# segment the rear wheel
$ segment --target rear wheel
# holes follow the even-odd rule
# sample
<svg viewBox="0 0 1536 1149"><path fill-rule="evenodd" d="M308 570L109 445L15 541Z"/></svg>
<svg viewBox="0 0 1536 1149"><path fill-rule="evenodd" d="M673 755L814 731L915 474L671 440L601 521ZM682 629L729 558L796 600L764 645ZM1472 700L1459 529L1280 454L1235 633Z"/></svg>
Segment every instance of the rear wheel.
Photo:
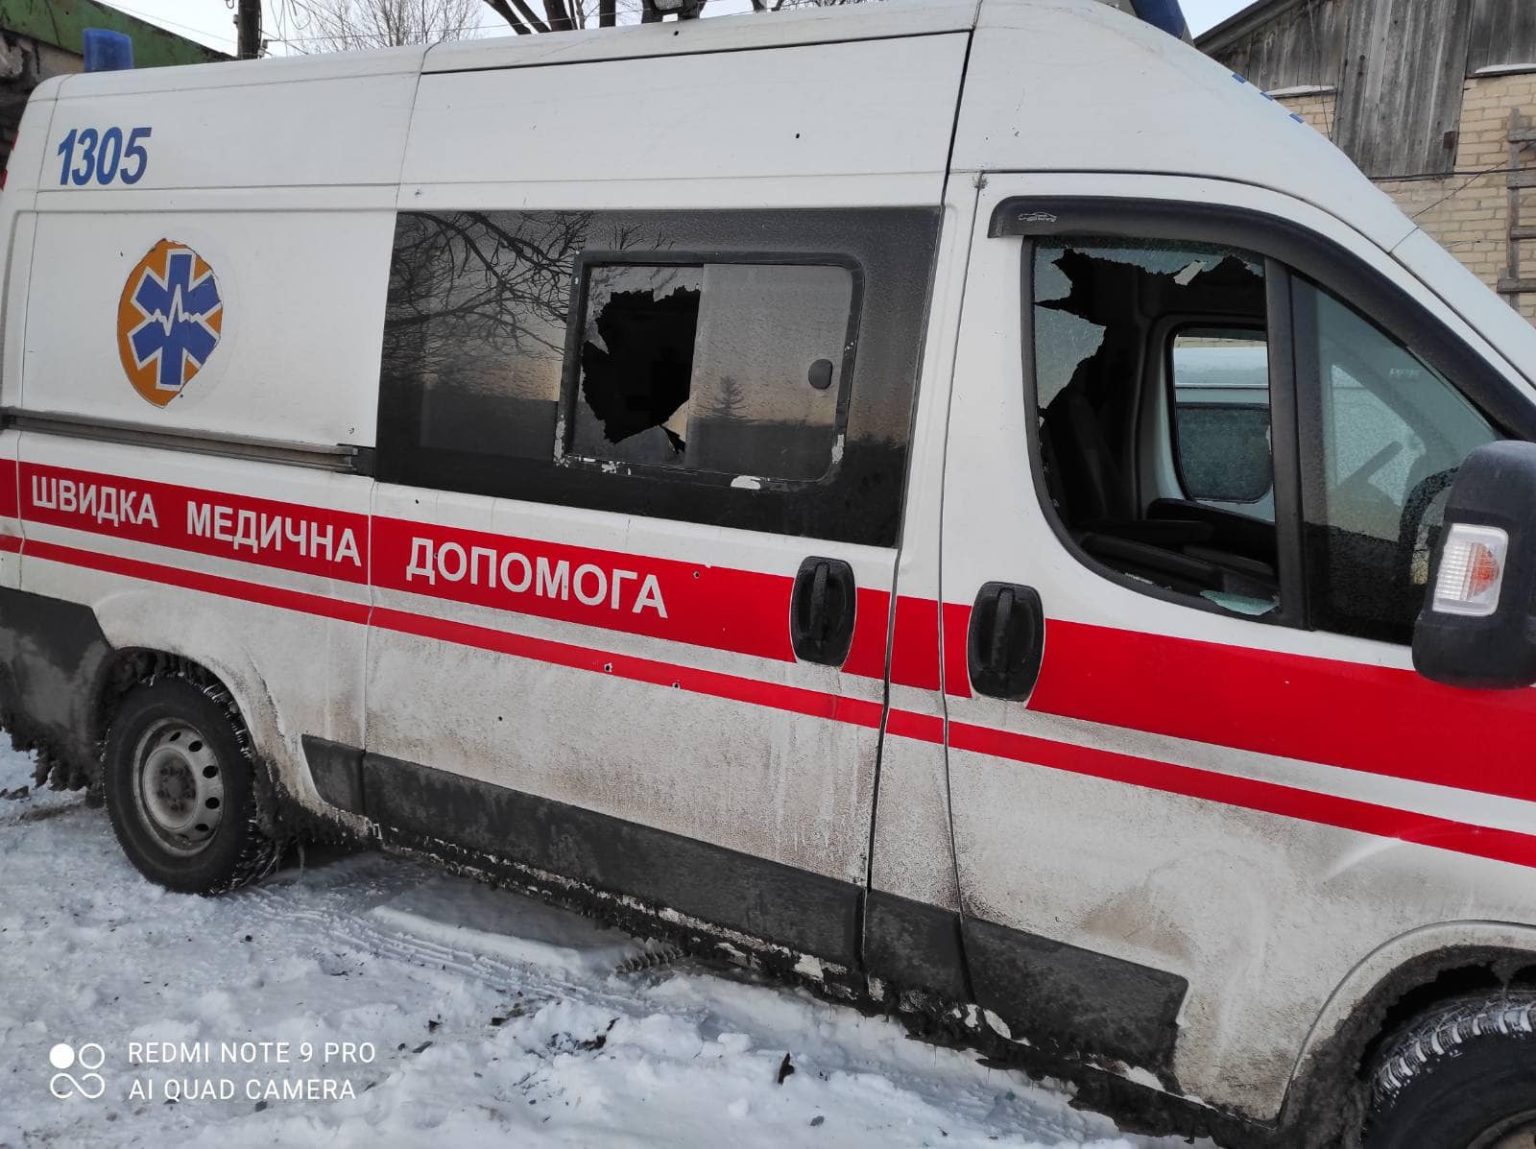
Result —
<svg viewBox="0 0 1536 1149"><path fill-rule="evenodd" d="M255 772L236 708L219 687L200 687L185 678L166 678L134 689L123 701L107 737L104 762L104 794L114 831L127 856L146 877L174 891L217 894L268 875L278 862L278 845L261 827L256 799Z"/></svg>
<svg viewBox="0 0 1536 1149"><path fill-rule="evenodd" d="M1527 1149L1536 1144L1536 992L1518 990L1497 998L1477 997L1449 1002L1413 1022L1390 1042L1373 1075L1372 1106L1363 1140L1367 1149Z"/></svg>

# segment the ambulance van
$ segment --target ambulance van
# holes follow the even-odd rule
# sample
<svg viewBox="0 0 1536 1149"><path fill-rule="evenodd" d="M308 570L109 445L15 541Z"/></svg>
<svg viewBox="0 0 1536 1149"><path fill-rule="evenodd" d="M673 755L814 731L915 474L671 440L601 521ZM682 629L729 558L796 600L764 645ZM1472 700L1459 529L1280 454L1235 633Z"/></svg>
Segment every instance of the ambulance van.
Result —
<svg viewBox="0 0 1536 1149"><path fill-rule="evenodd" d="M223 892L271 872L286 841L342 832L477 871L956 1029L1076 1075L1105 1106L1232 1144L1530 1145L1536 1100L1536 331L1408 220L1316 131L1175 36L1095 0L894 0L876 5L316 57L74 76L42 85L27 108L0 205L4 260L0 361L0 689L6 725L52 783L98 795L132 864L172 891Z"/></svg>

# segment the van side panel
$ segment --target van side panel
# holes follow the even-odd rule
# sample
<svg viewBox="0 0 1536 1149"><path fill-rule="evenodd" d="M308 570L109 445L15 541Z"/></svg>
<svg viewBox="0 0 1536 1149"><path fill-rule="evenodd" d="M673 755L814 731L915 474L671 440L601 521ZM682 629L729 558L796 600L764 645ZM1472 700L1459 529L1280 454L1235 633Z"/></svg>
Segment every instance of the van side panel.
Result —
<svg viewBox="0 0 1536 1149"><path fill-rule="evenodd" d="M93 770L102 666L141 648L184 657L224 680L285 791L318 808L299 744L304 734L361 744L370 478L347 470L374 436L379 348L396 183L421 50L379 56L80 76L59 84L50 127L33 134L42 156L36 216L23 217L17 236L35 234L30 265L13 260L6 319L5 402L22 431L3 443L19 460L9 473L23 537L19 587L60 607L30 611L36 621L78 607L101 638L86 659L61 623L52 642L13 628L12 674L19 682L68 684L68 713L22 698L21 722L52 727L51 742L72 744Z"/></svg>
<svg viewBox="0 0 1536 1149"><path fill-rule="evenodd" d="M60 414L166 430L327 446L372 444L375 419L379 345L393 218L389 209L341 211L185 212L89 212L76 210L67 192L42 195L45 211L39 214L34 269L30 281L21 405L29 414ZM132 289L153 290L134 278L144 259L164 240L185 246L207 263L222 312L218 342L194 378L164 407L153 406L125 379L123 324L140 322L127 297Z"/></svg>
<svg viewBox="0 0 1536 1149"><path fill-rule="evenodd" d="M965 285L976 188L968 181L949 182L924 349L923 378L914 415L901 550L896 571L888 686L890 705L883 733L864 934L864 960L869 973L900 986L930 988L955 1001L968 999L959 941L959 909L945 756L941 736L944 708L941 680L939 551L943 464L959 306Z"/></svg>
<svg viewBox="0 0 1536 1149"><path fill-rule="evenodd" d="M635 886L643 897L719 921L722 914L677 881L665 888L606 864L586 829L610 823L614 842L695 842L719 860L710 870L745 908L727 923L851 966L857 952L851 920L867 875L896 530L846 487L867 447L896 462L869 477L869 504L900 484L933 237L967 37L964 33L791 48L423 75L402 176L401 223L431 212L460 230L540 225L530 214L560 212L583 232L582 252L619 249L632 261L652 252L706 265L844 257L867 293L852 356L850 413L824 485L788 485L749 473L728 478L730 498L679 482L555 460L555 420L527 483L400 472L383 453L375 495L374 624L369 646L368 735L361 791L390 828L421 835L420 810L376 794L386 776L431 796L495 793L511 816L541 818L548 809L583 811L553 857L536 856L542 838L506 838L496 853L605 888ZM799 659L790 646L790 593L802 562L847 562L858 590L856 650L840 667ZM539 556L548 572L612 572L606 604L583 606L563 584L540 604L516 572ZM829 912L825 929L783 928L797 904L730 877L754 869L794 875ZM763 221L741 209L921 207L884 227L875 216L849 224L859 241L785 211ZM559 381L563 417L579 418L580 395ZM630 599L650 575L657 601L642 608ZM790 515L784 492L822 503ZM783 386L804 386L806 364L797 364ZM582 347L579 323L565 346Z"/></svg>
<svg viewBox="0 0 1536 1149"><path fill-rule="evenodd" d="M957 33L899 39L610 62L422 75L402 178L402 208L458 207L580 208L866 206L939 203L968 35Z"/></svg>
<svg viewBox="0 0 1536 1149"><path fill-rule="evenodd" d="M393 186L398 182L400 156L423 48L377 53L347 53L283 60L101 73L69 77L62 84L38 179L39 189L64 193L72 203L98 211L142 207L177 210L184 204L148 194L166 190L217 191L229 199L244 198L247 209L268 210L271 197L243 195L252 189ZM69 132L96 131L99 152L106 132L115 126L123 136L123 153L114 171L110 147L89 162L79 134L73 151L59 152ZM144 148L142 171L130 142Z"/></svg>
<svg viewBox="0 0 1536 1149"><path fill-rule="evenodd" d="M1260 211L1335 241L1355 259L1413 287L1380 249L1313 208L1266 192L1208 181L1086 174L990 176L969 272L999 286L991 295L968 291L956 371L968 384L952 404L945 496L944 600L958 614L951 636L963 644L976 590L988 580L1020 581L1038 590L1046 615L1043 670L1027 702L1007 702L970 691L963 672L946 682L956 845L966 917L984 945L968 946L980 1004L1039 1026L1043 1011L1001 1008L1061 966L1040 945L1112 961L1100 972L1076 962L1103 1001L1120 985L1163 1029L1148 1052L1164 1054L1165 1085L1263 1121L1276 1116L1319 1014L1330 1032L1345 1011L1328 1003L1343 984L1385 947L1406 960L1436 946L1486 946L1500 932L1480 923L1532 921L1530 867L1536 812L1518 762L1498 747L1529 719L1529 697L1441 688L1413 674L1409 648L1316 630L1269 625L1152 596L1091 569L1065 546L1035 486L1023 370L1035 370L1019 238L986 233L992 204L1011 195L1091 195L1223 204ZM1091 1018L1063 993L1054 1037L1083 1049ZM1430 745L1434 733L1471 729L1465 758ZM1189 984L1182 1001L1159 990L1174 978ZM1453 330L1453 315L1431 304L1432 315Z"/></svg>
<svg viewBox="0 0 1536 1149"><path fill-rule="evenodd" d="M239 705L257 746L286 789L300 800L317 806L299 743L305 733L356 744L361 740L361 678L367 614L368 478L255 461L227 459L23 431L18 486L23 531L22 590L85 608L113 653L142 649L177 655L201 665L224 682ZM88 719L74 729L92 730L99 677L70 675L44 644L18 648L14 671L21 679L70 678L87 695L71 702Z"/></svg>

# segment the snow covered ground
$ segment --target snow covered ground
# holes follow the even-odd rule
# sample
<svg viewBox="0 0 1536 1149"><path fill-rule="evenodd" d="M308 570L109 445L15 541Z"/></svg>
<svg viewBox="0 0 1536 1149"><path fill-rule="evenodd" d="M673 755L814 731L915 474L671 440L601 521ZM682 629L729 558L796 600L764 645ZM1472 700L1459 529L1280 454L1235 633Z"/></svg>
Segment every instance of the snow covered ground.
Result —
<svg viewBox="0 0 1536 1149"><path fill-rule="evenodd" d="M213 900L169 894L141 879L122 857L103 811L86 809L79 795L46 793L0 798L0 1149L73 1145L367 1146L805 1146L1133 1145L1106 1118L1072 1109L1065 1095L955 1052L911 1041L897 1023L817 1000L804 992L715 973L688 961L661 961L659 948L522 898L368 851L289 868L257 888ZM0 750L0 792L14 792L31 781L28 757Z"/></svg>

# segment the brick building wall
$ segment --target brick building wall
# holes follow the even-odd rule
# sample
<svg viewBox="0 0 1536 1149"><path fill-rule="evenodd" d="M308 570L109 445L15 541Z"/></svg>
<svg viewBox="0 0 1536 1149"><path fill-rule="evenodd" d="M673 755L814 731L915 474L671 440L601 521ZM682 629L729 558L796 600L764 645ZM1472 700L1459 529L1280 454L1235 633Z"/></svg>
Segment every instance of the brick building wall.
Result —
<svg viewBox="0 0 1536 1149"><path fill-rule="evenodd" d="M1536 75L1535 71L1470 77L1465 83L1454 174L1447 178L1382 179L1375 182L1397 202L1401 209L1492 289L1509 274L1509 191L1506 174L1510 166L1509 130L1511 110L1519 110L1536 124ZM1276 93L1276 98L1330 138L1334 132L1336 96L1327 90L1293 94ZM1522 276L1536 279L1536 241L1521 241ZM1536 323L1536 293L1503 296L1524 315ZM1523 223L1536 226L1536 189L1523 191ZM1536 173L1536 143L1526 147L1521 166Z"/></svg>

